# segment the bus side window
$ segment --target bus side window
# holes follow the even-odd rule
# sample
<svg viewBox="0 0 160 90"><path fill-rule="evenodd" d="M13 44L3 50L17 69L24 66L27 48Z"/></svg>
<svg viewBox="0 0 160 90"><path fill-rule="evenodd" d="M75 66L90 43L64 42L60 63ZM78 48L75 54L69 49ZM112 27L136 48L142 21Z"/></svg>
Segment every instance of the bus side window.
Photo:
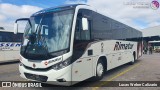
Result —
<svg viewBox="0 0 160 90"><path fill-rule="evenodd" d="M76 23L75 36L76 41L77 40L81 40L81 32L82 26L81 25L81 21L78 17Z"/></svg>
<svg viewBox="0 0 160 90"><path fill-rule="evenodd" d="M89 26L88 30L81 30L81 39L84 40L90 40L90 23L88 19L88 28Z"/></svg>
<svg viewBox="0 0 160 90"><path fill-rule="evenodd" d="M2 35L0 33L0 42L4 41L2 39Z"/></svg>
<svg viewBox="0 0 160 90"><path fill-rule="evenodd" d="M12 42L13 38L12 37L12 32L4 32L3 35L3 41L6 42Z"/></svg>
<svg viewBox="0 0 160 90"><path fill-rule="evenodd" d="M91 39L91 19L90 21L91 15L91 11L83 9L81 10L79 10L79 12L77 16L77 18L75 30L75 40L78 40L83 41L81 40L87 41ZM89 29L87 30L82 30L82 19L83 17L87 18L88 22L88 25Z"/></svg>

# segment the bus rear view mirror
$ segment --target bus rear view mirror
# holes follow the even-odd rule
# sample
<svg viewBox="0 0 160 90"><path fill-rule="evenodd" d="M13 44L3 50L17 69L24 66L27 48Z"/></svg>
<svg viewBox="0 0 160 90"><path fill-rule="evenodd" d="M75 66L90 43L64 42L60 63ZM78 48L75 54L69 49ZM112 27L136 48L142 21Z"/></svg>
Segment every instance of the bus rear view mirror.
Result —
<svg viewBox="0 0 160 90"><path fill-rule="evenodd" d="M16 22L14 25L14 34L17 34L18 30L18 24Z"/></svg>
<svg viewBox="0 0 160 90"><path fill-rule="evenodd" d="M29 18L19 18L21 19L17 19L15 22L14 27L14 34L17 34L18 32L18 23L16 22L21 21L25 21L29 22L30 27L31 26L31 22L30 22ZM22 25L21 23L20 25Z"/></svg>
<svg viewBox="0 0 160 90"><path fill-rule="evenodd" d="M87 18L82 18L82 29L84 30L88 30L88 22Z"/></svg>

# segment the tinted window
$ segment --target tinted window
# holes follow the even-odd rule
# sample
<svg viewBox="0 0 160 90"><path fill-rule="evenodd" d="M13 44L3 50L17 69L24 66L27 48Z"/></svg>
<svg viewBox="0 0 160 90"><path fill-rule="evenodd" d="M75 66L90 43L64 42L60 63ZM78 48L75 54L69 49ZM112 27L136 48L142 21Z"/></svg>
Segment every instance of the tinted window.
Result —
<svg viewBox="0 0 160 90"><path fill-rule="evenodd" d="M23 34L21 33L15 34L12 32L0 32L0 42L21 42L22 40L22 38Z"/></svg>
<svg viewBox="0 0 160 90"><path fill-rule="evenodd" d="M75 39L78 40L90 40L91 25L91 11L89 10L82 9L80 10L79 11L77 17L76 25L75 32ZM84 17L88 19L89 30L82 30L82 18Z"/></svg>

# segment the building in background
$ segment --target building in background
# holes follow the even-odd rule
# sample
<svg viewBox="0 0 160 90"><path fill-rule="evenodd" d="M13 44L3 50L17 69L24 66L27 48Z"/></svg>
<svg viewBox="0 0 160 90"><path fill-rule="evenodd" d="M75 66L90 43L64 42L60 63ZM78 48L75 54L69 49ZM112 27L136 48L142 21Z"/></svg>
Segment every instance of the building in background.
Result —
<svg viewBox="0 0 160 90"><path fill-rule="evenodd" d="M158 26L157 26L146 28L142 30L141 30L143 34L143 36L144 48L149 48L147 47L152 46L155 51L158 52L160 51L159 49L160 49L160 48L158 48L156 47L160 47L160 25Z"/></svg>

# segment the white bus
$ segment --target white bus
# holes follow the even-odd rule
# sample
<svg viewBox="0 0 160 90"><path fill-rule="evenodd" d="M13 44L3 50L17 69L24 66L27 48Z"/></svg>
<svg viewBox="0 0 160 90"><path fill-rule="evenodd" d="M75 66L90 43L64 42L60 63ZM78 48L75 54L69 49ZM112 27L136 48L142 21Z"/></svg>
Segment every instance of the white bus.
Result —
<svg viewBox="0 0 160 90"><path fill-rule="evenodd" d="M19 53L21 45L22 39L23 34L22 33L18 33L16 36L13 32L4 30L0 30L0 63L8 62L18 60L19 58Z"/></svg>
<svg viewBox="0 0 160 90"><path fill-rule="evenodd" d="M24 32L23 40L20 52L21 57L20 62L21 62L19 66L20 76L26 79L35 81L39 81L52 84L61 85L72 85L87 79L91 77L95 77L97 79L102 79L104 72L129 62L134 63L136 59L141 56L142 52L141 47L141 41L139 45L138 42L124 41L122 40L132 39L136 41L138 37L142 37L142 33L128 26L121 23L110 18L100 14L94 9L90 6L81 4L71 5L61 6L53 8L45 9L35 13L29 18L23 18L15 20L15 33L17 33L18 24L16 23L22 20L27 20L28 23Z"/></svg>
<svg viewBox="0 0 160 90"><path fill-rule="evenodd" d="M154 52L159 53L160 51L160 41L149 41L148 44L152 46L154 51ZM149 49L149 46L148 47Z"/></svg>

